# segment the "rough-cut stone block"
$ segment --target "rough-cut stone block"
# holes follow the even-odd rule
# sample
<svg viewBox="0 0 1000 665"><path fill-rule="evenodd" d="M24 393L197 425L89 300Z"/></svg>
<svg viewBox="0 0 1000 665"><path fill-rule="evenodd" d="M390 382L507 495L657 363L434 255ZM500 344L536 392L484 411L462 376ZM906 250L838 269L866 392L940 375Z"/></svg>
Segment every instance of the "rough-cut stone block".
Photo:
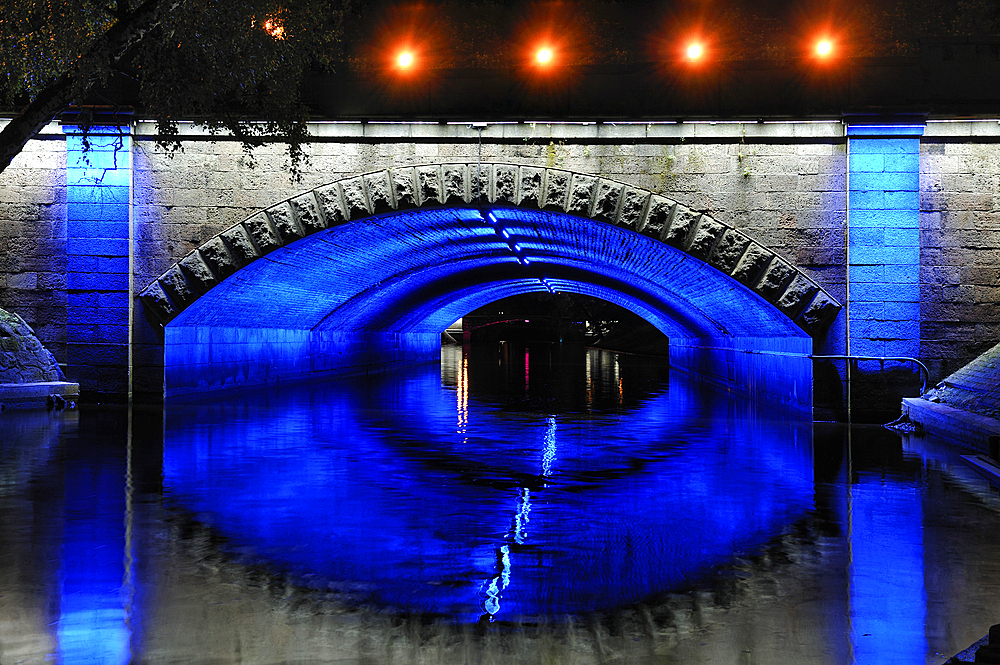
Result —
<svg viewBox="0 0 1000 665"><path fill-rule="evenodd" d="M418 187L419 206L440 204L442 200L442 188L441 177L437 166L425 166L416 168L416 172Z"/></svg>
<svg viewBox="0 0 1000 665"><path fill-rule="evenodd" d="M591 217L596 220L611 223L615 222L623 187L625 186L619 183L601 179L598 183Z"/></svg>
<svg viewBox="0 0 1000 665"><path fill-rule="evenodd" d="M589 217L591 208L592 201L596 187L597 181L596 177L574 174L571 182L569 195L566 207L566 213L585 217Z"/></svg>
<svg viewBox="0 0 1000 665"><path fill-rule="evenodd" d="M301 227L306 234L311 234L326 228L326 224L315 198L311 192L308 192L291 199L290 203Z"/></svg>
<svg viewBox="0 0 1000 665"><path fill-rule="evenodd" d="M473 203L486 203L489 199L490 166L481 164L469 164L469 200Z"/></svg>
<svg viewBox="0 0 1000 665"><path fill-rule="evenodd" d="M348 218L343 205L338 183L333 183L314 190L315 197L321 208L327 226L330 227L344 223Z"/></svg>
<svg viewBox="0 0 1000 665"><path fill-rule="evenodd" d="M543 206L544 209L551 210L565 211L571 176L569 172L548 169L546 176L546 183Z"/></svg>
<svg viewBox="0 0 1000 665"><path fill-rule="evenodd" d="M444 205L464 205L468 200L466 189L466 177L467 167L462 164L446 164L442 166L443 186L442 197Z"/></svg>
<svg viewBox="0 0 1000 665"><path fill-rule="evenodd" d="M199 250L204 261L216 276L223 279L234 273L238 270L239 266L227 247L223 241L219 236L215 236L201 246Z"/></svg>
<svg viewBox="0 0 1000 665"><path fill-rule="evenodd" d="M138 295L145 309L152 314L154 318L162 324L166 324L174 318L180 313L180 309L173 303L159 282L155 281Z"/></svg>
<svg viewBox="0 0 1000 665"><path fill-rule="evenodd" d="M270 226L267 216L262 212L260 212L243 221L243 225L262 256L267 254L281 246L281 244Z"/></svg>
<svg viewBox="0 0 1000 665"><path fill-rule="evenodd" d="M375 172L364 176L365 183L373 214L379 214L388 212L394 209L394 203L388 171Z"/></svg>
<svg viewBox="0 0 1000 665"><path fill-rule="evenodd" d="M366 217L372 213L368 203L362 176L341 181L340 185L344 203L345 209L348 219L356 219Z"/></svg>
<svg viewBox="0 0 1000 665"><path fill-rule="evenodd" d="M675 210L669 227L662 238L665 242L681 249L685 249L688 238L692 230L697 224L701 214L684 206L678 205Z"/></svg>
<svg viewBox="0 0 1000 665"><path fill-rule="evenodd" d="M791 318L794 318L797 313L811 300L813 296L819 289L817 285L804 275L800 274L797 273L786 289L783 295L777 300L776 305Z"/></svg>
<svg viewBox="0 0 1000 665"><path fill-rule="evenodd" d="M200 293L204 293L218 283L218 280L209 267L202 258L198 250L194 250L184 257L179 263L188 279L190 284Z"/></svg>
<svg viewBox="0 0 1000 665"><path fill-rule="evenodd" d="M841 308L840 304L831 299L825 292L819 291L795 322L805 331L814 336L823 332L836 317Z"/></svg>
<svg viewBox="0 0 1000 665"><path fill-rule="evenodd" d="M658 240L662 240L670 226L678 205L673 201L658 195L653 195L646 215L637 228L638 232Z"/></svg>
<svg viewBox="0 0 1000 665"><path fill-rule="evenodd" d="M750 286L757 284L760 276L770 261L774 258L774 254L761 246L755 242L751 242L747 248L736 268L731 275L744 284Z"/></svg>
<svg viewBox="0 0 1000 665"><path fill-rule="evenodd" d="M492 192L492 202L498 205L516 205L517 173L517 167L511 165L499 164L494 166L494 174Z"/></svg>
<svg viewBox="0 0 1000 665"><path fill-rule="evenodd" d="M414 169L410 168L403 168L401 169L394 169L390 171L397 209L412 209L418 206L414 176Z"/></svg>
<svg viewBox="0 0 1000 665"><path fill-rule="evenodd" d="M284 202L267 209L266 211L272 223L272 227L276 232L282 244L288 244L305 236L304 232L298 225L291 210L290 206Z"/></svg>
<svg viewBox="0 0 1000 665"><path fill-rule="evenodd" d="M775 303L787 286L795 276L796 271L783 260L776 258L770 264L756 287L757 292L770 302Z"/></svg>
<svg viewBox="0 0 1000 665"><path fill-rule="evenodd" d="M702 216L693 234L688 247L688 253L695 257L703 260L707 260L717 241L727 228L726 226L706 216Z"/></svg>
<svg viewBox="0 0 1000 665"><path fill-rule="evenodd" d="M181 270L177 263L170 268L159 278L159 282L170 299L172 301L181 308L185 307L196 299L197 293Z"/></svg>
<svg viewBox="0 0 1000 665"><path fill-rule="evenodd" d="M541 207L542 201L542 194L544 175L544 171L539 168L521 166L520 170L519 201L519 205L526 207Z"/></svg>
<svg viewBox="0 0 1000 665"><path fill-rule="evenodd" d="M750 243L750 239L734 229L727 229L717 244L710 258L709 263L724 273L731 275L736 268L740 260Z"/></svg>
<svg viewBox="0 0 1000 665"><path fill-rule="evenodd" d="M260 254L254 245L247 230L243 224L239 224L222 232L220 236L230 248L232 255L237 262L241 266L245 265L260 257Z"/></svg>
<svg viewBox="0 0 1000 665"><path fill-rule="evenodd" d="M628 228L632 230L637 230L650 197L648 192L639 191L631 187L626 187L623 191L617 220L617 224Z"/></svg>

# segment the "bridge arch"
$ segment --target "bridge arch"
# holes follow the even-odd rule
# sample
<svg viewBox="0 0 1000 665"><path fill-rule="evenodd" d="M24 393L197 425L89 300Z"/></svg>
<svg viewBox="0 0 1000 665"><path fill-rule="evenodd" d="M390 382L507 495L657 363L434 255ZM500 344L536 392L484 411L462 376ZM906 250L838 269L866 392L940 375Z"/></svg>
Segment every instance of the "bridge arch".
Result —
<svg viewBox="0 0 1000 665"><path fill-rule="evenodd" d="M809 351L802 341L821 334L840 309L839 303L799 269L735 228L663 196L602 177L551 168L506 164L451 163L387 169L342 179L275 204L211 238L169 268L140 294L144 308L165 327L166 394L189 392L428 356L445 326L474 308L510 295L543 290L585 293L618 303L649 320L672 339L706 344ZM784 348L773 340L799 340Z"/></svg>

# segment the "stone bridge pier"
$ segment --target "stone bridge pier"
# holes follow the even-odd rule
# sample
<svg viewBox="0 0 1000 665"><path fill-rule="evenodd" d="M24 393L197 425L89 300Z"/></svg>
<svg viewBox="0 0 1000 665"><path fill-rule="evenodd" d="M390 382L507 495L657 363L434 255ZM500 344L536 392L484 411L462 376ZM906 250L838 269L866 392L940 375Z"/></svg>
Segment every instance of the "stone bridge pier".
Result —
<svg viewBox="0 0 1000 665"><path fill-rule="evenodd" d="M0 306L20 313L91 398L155 400L240 385L380 367L433 356L439 332L469 310L505 296L539 290L579 292L613 301L646 318L671 338L673 361L729 381L758 382L781 399L803 399L799 385L774 381L781 358L821 355L910 356L924 361L936 381L995 344L1000 336L1000 235L997 231L1000 127L996 122L850 117L790 122L680 122L537 124L316 123L302 182L290 182L281 145L267 145L250 161L236 142L189 128L176 154L157 149L152 123L130 120L95 129L87 152L74 125L50 125L0 177L0 233L5 246L0 272ZM826 362L846 396L844 362ZM881 376L882 365L860 363L856 371ZM723 352L708 362L706 348Z"/></svg>

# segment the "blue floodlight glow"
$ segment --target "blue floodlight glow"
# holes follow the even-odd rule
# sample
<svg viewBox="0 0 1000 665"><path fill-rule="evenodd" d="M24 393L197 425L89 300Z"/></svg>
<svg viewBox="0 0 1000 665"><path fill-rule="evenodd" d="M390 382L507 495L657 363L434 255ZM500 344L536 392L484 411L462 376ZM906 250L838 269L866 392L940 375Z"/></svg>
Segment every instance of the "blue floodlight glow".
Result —
<svg viewBox="0 0 1000 665"><path fill-rule="evenodd" d="M399 361L430 361L437 358L440 332L467 313L502 297L552 289L539 279L573 285L573 291L614 301L652 322L672 339L728 339L727 344L751 348L759 341L773 348L772 340L788 340L783 352L810 354L812 340L776 308L730 277L666 244L613 225L548 211L495 208L484 214L478 209L444 208L397 212L337 226L282 247L223 281L182 312L164 330L167 396L338 370L351 371ZM483 218L516 234L520 241L513 246L482 224Z"/></svg>

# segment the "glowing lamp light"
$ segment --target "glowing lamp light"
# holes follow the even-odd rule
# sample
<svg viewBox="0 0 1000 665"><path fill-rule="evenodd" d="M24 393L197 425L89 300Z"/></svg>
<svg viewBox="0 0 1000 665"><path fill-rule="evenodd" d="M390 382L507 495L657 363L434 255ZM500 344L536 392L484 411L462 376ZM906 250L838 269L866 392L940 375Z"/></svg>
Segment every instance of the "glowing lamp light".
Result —
<svg viewBox="0 0 1000 665"><path fill-rule="evenodd" d="M700 58L703 53L703 49L701 45L697 43L692 43L687 47L686 54L689 60L696 60Z"/></svg>
<svg viewBox="0 0 1000 665"><path fill-rule="evenodd" d="M412 54L408 52L403 52L399 54L397 60L399 67L408 67L412 64L413 60Z"/></svg>
<svg viewBox="0 0 1000 665"><path fill-rule="evenodd" d="M538 63L542 64L546 64L550 62L552 58L552 51L547 48L543 48L538 51L536 56Z"/></svg>
<svg viewBox="0 0 1000 665"><path fill-rule="evenodd" d="M280 40L284 39L285 30L282 24L277 20L269 17L263 24L264 31L276 40Z"/></svg>
<svg viewBox="0 0 1000 665"><path fill-rule="evenodd" d="M822 40L817 43L816 48L816 52L819 56L824 57L830 55L832 51L832 44L827 40Z"/></svg>

